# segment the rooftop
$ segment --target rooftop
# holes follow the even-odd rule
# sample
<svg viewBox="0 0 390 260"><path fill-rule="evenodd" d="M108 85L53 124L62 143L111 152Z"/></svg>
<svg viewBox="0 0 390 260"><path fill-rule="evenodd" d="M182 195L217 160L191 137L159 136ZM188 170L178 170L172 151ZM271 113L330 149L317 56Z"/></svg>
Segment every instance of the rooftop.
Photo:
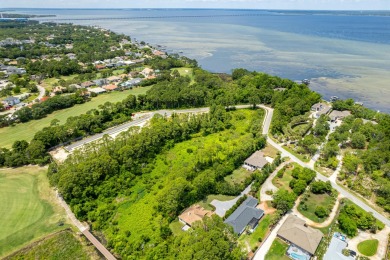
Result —
<svg viewBox="0 0 390 260"><path fill-rule="evenodd" d="M264 211L260 209L254 208L258 205L258 200L250 196L225 220L225 222L233 227L235 233L240 234L243 232L246 226L255 219L258 220L264 215Z"/></svg>
<svg viewBox="0 0 390 260"><path fill-rule="evenodd" d="M277 233L280 237L289 241L299 247L314 255L315 252L322 239L323 235L319 230L308 227L305 223L305 221L291 214L280 228Z"/></svg>
<svg viewBox="0 0 390 260"><path fill-rule="evenodd" d="M245 163L255 167L261 168L265 166L268 162L264 156L263 152L259 151L254 152L249 158L245 160Z"/></svg>
<svg viewBox="0 0 390 260"><path fill-rule="evenodd" d="M186 209L180 216L179 214L179 219L191 226L194 222L201 220L206 216L210 216L214 213L201 207L200 205L194 205Z"/></svg>
<svg viewBox="0 0 390 260"><path fill-rule="evenodd" d="M323 259L326 260L351 260L355 259L351 256L346 256L342 254L342 250L346 248L348 244L347 243L345 240L340 239L340 237L336 234L334 234L331 240L331 242L326 253L325 254Z"/></svg>

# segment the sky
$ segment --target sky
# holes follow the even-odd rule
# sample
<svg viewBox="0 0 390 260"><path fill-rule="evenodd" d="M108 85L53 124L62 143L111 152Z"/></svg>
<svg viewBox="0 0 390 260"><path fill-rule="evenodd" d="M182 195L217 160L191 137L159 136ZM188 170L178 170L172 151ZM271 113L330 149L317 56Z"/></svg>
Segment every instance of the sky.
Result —
<svg viewBox="0 0 390 260"><path fill-rule="evenodd" d="M216 8L249 9L297 9L302 10L306 9L313 10L390 10L390 0L0 0L0 8L89 8Z"/></svg>

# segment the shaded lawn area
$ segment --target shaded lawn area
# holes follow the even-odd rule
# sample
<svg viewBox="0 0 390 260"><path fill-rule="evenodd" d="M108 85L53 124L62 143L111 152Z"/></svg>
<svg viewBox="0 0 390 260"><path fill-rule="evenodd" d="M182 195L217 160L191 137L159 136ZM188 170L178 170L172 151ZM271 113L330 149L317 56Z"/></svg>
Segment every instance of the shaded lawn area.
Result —
<svg viewBox="0 0 390 260"><path fill-rule="evenodd" d="M378 248L379 242L377 239L374 239L370 240L366 240L361 242L357 245L358 251L362 254L366 256L374 256L376 253Z"/></svg>
<svg viewBox="0 0 390 260"><path fill-rule="evenodd" d="M57 200L53 191L50 187L48 179L46 175L47 169L35 166L29 166L13 169L0 169L0 227L0 257L10 253L27 244L48 234L68 227L68 224L62 225L58 225L66 221L66 214L62 207L57 204Z"/></svg>
<svg viewBox="0 0 390 260"><path fill-rule="evenodd" d="M188 68L182 67L184 68L175 68L171 69L171 71L175 70L179 70L177 71L179 72L181 76L189 76L191 80L191 84L195 82L193 72L193 68Z"/></svg>
<svg viewBox="0 0 390 260"><path fill-rule="evenodd" d="M273 216L274 215L265 215L260 221L257 227L253 233L251 234L246 234L245 232L240 236L238 241L245 247L245 243L246 241L249 245L252 251L256 250L259 244L259 242L263 241L269 230L270 223Z"/></svg>
<svg viewBox="0 0 390 260"><path fill-rule="evenodd" d="M15 126L0 128L0 134L3 138L0 138L0 147L10 148L16 140L22 140L31 141L37 131L41 130L45 127L50 126L51 121L54 119L58 119L61 124L65 123L67 118L84 114L89 110L98 108L98 106L107 102L115 103L121 101L131 94L135 95L144 94L152 87L150 86L148 87L141 87L130 90L126 90L122 92L118 91L102 94L96 97L92 98L92 100L83 104L73 106L73 107L56 111L48 115L44 118L38 120L34 120L24 123L20 123L15 125Z"/></svg>
<svg viewBox="0 0 390 260"><path fill-rule="evenodd" d="M223 179L229 183L233 185L238 185L243 184L246 178L250 177L253 173L254 172L249 171L242 167L241 167L237 169L233 171L234 172L230 175L228 175Z"/></svg>
<svg viewBox="0 0 390 260"><path fill-rule="evenodd" d="M182 227L185 225L178 220L174 220L176 221L171 222L169 226L172 232L175 236L179 235L181 232L185 232L182 229Z"/></svg>
<svg viewBox="0 0 390 260"><path fill-rule="evenodd" d="M198 204L204 208L204 209L209 210L215 210L213 206L209 204L215 199L216 200L223 201L227 201L231 200L235 198L235 196L219 195L209 195L203 200L197 203Z"/></svg>
<svg viewBox="0 0 390 260"><path fill-rule="evenodd" d="M307 201L301 200L300 206L299 204L298 208L299 212L306 217L315 222L320 223L324 222L326 220L327 216L323 218L318 218L315 214L315 210L317 206L322 206L326 209L330 208L334 208L333 207L335 203L335 199L329 195L325 193L326 194L313 194L312 192L308 192ZM308 207L305 211L303 207L303 206L302 202L303 203ZM330 214L330 209L329 212Z"/></svg>
<svg viewBox="0 0 390 260"><path fill-rule="evenodd" d="M293 179L292 175L291 175L293 168L296 167L296 166L295 162L294 164L289 164L286 169L284 173L282 178L278 178L278 176L274 176L276 177L272 180L272 182L277 188L282 189L288 190L290 192L292 191L290 187L289 186L290 181ZM292 167L292 165L294 165L294 167Z"/></svg>
<svg viewBox="0 0 390 260"><path fill-rule="evenodd" d="M288 260L291 258L289 258L285 255L288 248L288 245L280 239L278 238L276 238L272 244L270 249L266 255L265 258L265 260Z"/></svg>

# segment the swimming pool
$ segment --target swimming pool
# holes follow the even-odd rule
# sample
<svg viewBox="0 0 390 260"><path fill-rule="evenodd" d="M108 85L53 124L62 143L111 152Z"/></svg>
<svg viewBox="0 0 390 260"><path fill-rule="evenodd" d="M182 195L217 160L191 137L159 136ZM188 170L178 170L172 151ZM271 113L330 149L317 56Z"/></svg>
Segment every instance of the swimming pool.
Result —
<svg viewBox="0 0 390 260"><path fill-rule="evenodd" d="M290 255L293 259L298 260L308 260L306 256L305 255L301 255L296 253L291 253Z"/></svg>

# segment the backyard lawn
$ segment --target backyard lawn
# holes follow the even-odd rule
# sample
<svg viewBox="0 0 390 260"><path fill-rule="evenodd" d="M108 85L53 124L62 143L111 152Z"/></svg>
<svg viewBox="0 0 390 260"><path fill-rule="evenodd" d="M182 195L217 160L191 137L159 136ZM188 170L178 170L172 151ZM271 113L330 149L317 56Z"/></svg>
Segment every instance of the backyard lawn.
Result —
<svg viewBox="0 0 390 260"><path fill-rule="evenodd" d="M379 242L377 239L374 239L370 240L366 240L359 243L357 247L359 252L364 255L367 256L374 256L376 253L378 248Z"/></svg>
<svg viewBox="0 0 390 260"><path fill-rule="evenodd" d="M284 242L278 238L276 238L273 242L270 249L266 255L265 258L265 260L288 260L290 259L286 256L286 252L288 248L288 245Z"/></svg>
<svg viewBox="0 0 390 260"><path fill-rule="evenodd" d="M301 202L298 207L299 212L306 217L315 222L320 223L324 222L326 220L327 216L323 218L318 218L315 213L316 208L317 206L321 206L325 208L325 209L329 209L329 214L335 203L335 198L334 198L327 194L314 194L308 191L303 194ZM307 196L307 200L303 198Z"/></svg>
<svg viewBox="0 0 390 260"><path fill-rule="evenodd" d="M179 235L182 231L183 233L182 228L185 225L178 220L171 222L169 226L171 230L174 235Z"/></svg>
<svg viewBox="0 0 390 260"><path fill-rule="evenodd" d="M28 166L15 169L0 169L0 227L0 258L18 249L23 246L52 232L66 228L69 225L59 225L66 220L66 214L62 207L56 204L57 200L53 191L50 187L46 174L47 168L42 168L35 166Z"/></svg>
<svg viewBox="0 0 390 260"><path fill-rule="evenodd" d="M243 233L240 237L239 239L239 243L240 243L245 247L245 243L246 241L249 245L252 251L255 251L258 245L259 245L260 239L263 241L269 230L270 223L273 216L271 215L265 215L260 221L257 228L255 230L252 234L247 234Z"/></svg>
<svg viewBox="0 0 390 260"><path fill-rule="evenodd" d="M93 98L91 101L69 108L53 112L53 113L48 115L44 118L37 120L33 120L26 123L16 124L15 126L0 128L0 134L2 137L0 140L0 147L10 148L16 140L23 140L30 141L34 136L36 132L50 125L51 121L54 119L58 119L62 125L66 120L66 119L72 116L77 116L83 114L92 109L96 108L100 105L109 102L115 103L124 99L131 94L135 95L144 94L152 87L142 87L129 90L121 92L114 92L103 94Z"/></svg>
<svg viewBox="0 0 390 260"><path fill-rule="evenodd" d="M253 173L254 172L249 171L242 167L238 168L239 169L234 170L232 174L228 175L225 177L225 181L233 185L238 185L243 184L246 178L250 177Z"/></svg>

